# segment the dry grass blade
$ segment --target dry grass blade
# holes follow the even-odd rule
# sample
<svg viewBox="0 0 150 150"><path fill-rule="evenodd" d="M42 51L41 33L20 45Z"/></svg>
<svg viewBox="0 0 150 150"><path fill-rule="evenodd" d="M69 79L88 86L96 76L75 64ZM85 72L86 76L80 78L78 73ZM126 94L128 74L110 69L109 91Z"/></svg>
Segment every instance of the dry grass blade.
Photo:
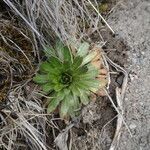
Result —
<svg viewBox="0 0 150 150"><path fill-rule="evenodd" d="M31 79L30 77L33 70L33 60L35 60L36 53L34 48L33 39L31 35L27 29L22 26L22 28L17 27L20 25L14 26L16 25L13 21L5 20L0 18L0 31L1 29L0 38L0 59L1 79L4 75L6 82L1 81L1 89L0 94L6 93L6 96L4 97L2 103L0 99L0 149L4 148L8 150L16 149L21 148L39 149L43 150L47 150L47 146L45 138L46 132L45 134L46 118L44 115L39 115L44 113L44 108L43 110L41 101L32 93L32 90L26 90L29 88L27 84ZM31 143L28 147L25 143ZM33 50L34 52L35 55L33 55Z"/></svg>
<svg viewBox="0 0 150 150"><path fill-rule="evenodd" d="M120 90L117 86L116 91L116 98L118 106L116 106L106 90L104 91L108 94L107 95L116 111L117 111L118 115L117 121L117 125L113 141L111 145L110 150L114 150L116 149L119 142L119 140L121 133L121 129L123 124L125 125L127 129L130 134L131 138L132 136L132 134L128 126L125 121L123 116L124 112L123 101L125 94L126 89L128 81L128 75L127 73L122 67L115 63L109 58L105 55L106 60L118 71L123 73L124 74L124 78L123 83L121 88Z"/></svg>
<svg viewBox="0 0 150 150"><path fill-rule="evenodd" d="M122 115L118 114L117 123L117 125L115 133L112 144L111 145L110 150L116 150L117 146L118 145L121 133L121 129L123 124L123 120ZM117 99L116 97L118 106L120 109L120 110L124 110L123 109L121 98L120 92L118 88L116 88L116 95ZM122 114L124 113L122 112L121 112Z"/></svg>
<svg viewBox="0 0 150 150"><path fill-rule="evenodd" d="M73 124L71 124L65 128L62 133L58 133L60 134L56 137L55 142L57 147L58 145L59 149L60 150L68 150L67 142L68 138L68 133L70 129L75 125Z"/></svg>
<svg viewBox="0 0 150 150"><path fill-rule="evenodd" d="M40 35L38 32L28 21L22 14L23 13L20 13L13 3L11 1L7 0L2 0L10 7L20 16L21 16L21 17L31 28L39 37Z"/></svg>
<svg viewBox="0 0 150 150"><path fill-rule="evenodd" d="M9 0L4 0L5 3L19 16L20 16L31 29L35 34L35 35L39 40L41 45L45 46L45 44L46 44L50 45L51 41L50 39L52 39L57 36L57 37L63 41L64 41L76 38L77 39L85 39L90 38L89 33L91 34L95 32L98 32L99 34L102 45L104 44L104 42L99 30L99 24L101 21L99 15L94 11L89 9L89 3L88 5L86 1L81 1L75 0L71 1L63 0L50 0L52 1L46 0L42 1L38 0L32 0L34 1L26 0L21 3L19 1L15 0L13 2ZM97 4L96 2L95 5ZM95 16L97 17L92 17Z"/></svg>
<svg viewBox="0 0 150 150"><path fill-rule="evenodd" d="M115 34L115 33L108 23L107 22L96 8L92 3L90 0L88 0L88 1L97 13L105 24L106 24L109 29L110 29L113 34Z"/></svg>
<svg viewBox="0 0 150 150"><path fill-rule="evenodd" d="M44 123L46 120L45 116L40 115L41 113L42 115L43 110L41 107L39 102L35 100L30 100L26 101L25 97L22 94L23 91L18 89L14 89L9 95L9 100L14 102L9 106L9 109L6 108L1 111L8 117L4 117L4 115L3 114L3 119L1 118L5 124L0 131L0 137L1 145L7 147L7 149L11 149L15 148L18 135L25 139L24 140L29 142L30 143L29 147L32 149L36 149L47 150L47 148L46 144L44 140L45 132L45 123ZM6 142L7 140L5 139L8 139L8 143ZM39 115L40 116L37 116L37 112ZM16 92L14 91L17 90ZM27 114L28 111L28 116Z"/></svg>

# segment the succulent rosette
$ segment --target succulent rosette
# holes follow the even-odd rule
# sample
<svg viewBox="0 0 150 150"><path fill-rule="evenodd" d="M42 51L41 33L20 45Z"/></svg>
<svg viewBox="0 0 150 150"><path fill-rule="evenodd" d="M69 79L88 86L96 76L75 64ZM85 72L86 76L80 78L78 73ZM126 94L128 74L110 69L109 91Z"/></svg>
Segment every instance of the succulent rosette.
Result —
<svg viewBox="0 0 150 150"><path fill-rule="evenodd" d="M99 89L101 84L99 80L97 78L99 74L99 69L96 68L91 62L93 59L97 57L97 51L89 52L89 44L85 42L79 45L74 54L71 48L71 47L66 46L60 42L57 42L55 47L54 49L50 48L46 48L45 50L46 52L47 60L41 63L40 66L39 71L33 79L35 82L41 85L43 91L53 97L49 99L49 103L47 108L47 112L50 113L54 111L57 107L59 109L59 113L61 118L65 118L65 117L69 116L73 117L79 114L79 111L82 105L87 105L90 101L89 97L91 92L95 92Z"/></svg>

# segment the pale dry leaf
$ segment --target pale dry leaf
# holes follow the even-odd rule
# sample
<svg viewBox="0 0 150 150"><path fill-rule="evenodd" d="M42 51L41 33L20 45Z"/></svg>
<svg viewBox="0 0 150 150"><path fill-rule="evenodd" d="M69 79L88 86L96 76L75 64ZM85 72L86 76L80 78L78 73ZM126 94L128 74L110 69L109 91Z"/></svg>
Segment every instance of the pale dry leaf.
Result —
<svg viewBox="0 0 150 150"><path fill-rule="evenodd" d="M71 124L65 128L64 131L57 136L54 142L55 142L56 146L60 149L58 150L68 150L67 142L68 138L68 133L70 129L75 125L73 124Z"/></svg>
<svg viewBox="0 0 150 150"><path fill-rule="evenodd" d="M106 95L104 91L103 92L103 88L107 85L108 81L107 76L108 72L106 68L104 67L103 63L102 54L101 56L102 49L99 47L95 45L94 45L92 49L91 50L91 51L95 51L96 52L96 56L92 59L91 64L99 70L99 75L97 76L97 80L101 81L100 82L99 90L94 93L99 96L104 96Z"/></svg>

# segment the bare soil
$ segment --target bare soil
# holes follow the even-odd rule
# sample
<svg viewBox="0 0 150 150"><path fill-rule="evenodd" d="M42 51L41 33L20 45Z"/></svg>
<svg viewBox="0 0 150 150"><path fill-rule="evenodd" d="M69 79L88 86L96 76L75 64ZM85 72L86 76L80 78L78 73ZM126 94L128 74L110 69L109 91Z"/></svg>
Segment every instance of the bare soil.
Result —
<svg viewBox="0 0 150 150"><path fill-rule="evenodd" d="M122 0L118 8L116 8L114 12L109 17L108 21L110 25L114 30L118 36L116 37L123 39L128 46L130 50L127 52L128 56L128 61L125 67L129 74L130 82L129 80L126 96L123 103L124 109L124 116L125 120L131 131L132 137L129 133L125 126L122 129L122 135L118 144L118 150L149 150L150 148L150 103L149 99L150 95L150 87L149 83L150 79L150 39L150 0Z"/></svg>

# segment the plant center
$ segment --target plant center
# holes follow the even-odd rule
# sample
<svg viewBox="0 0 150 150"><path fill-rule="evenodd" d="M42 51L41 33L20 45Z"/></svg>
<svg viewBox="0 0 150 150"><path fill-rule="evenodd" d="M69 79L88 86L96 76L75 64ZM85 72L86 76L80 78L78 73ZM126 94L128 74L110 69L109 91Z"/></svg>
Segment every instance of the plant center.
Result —
<svg viewBox="0 0 150 150"><path fill-rule="evenodd" d="M72 76L70 74L66 73L62 73L61 78L61 83L65 85L69 85L72 81Z"/></svg>

